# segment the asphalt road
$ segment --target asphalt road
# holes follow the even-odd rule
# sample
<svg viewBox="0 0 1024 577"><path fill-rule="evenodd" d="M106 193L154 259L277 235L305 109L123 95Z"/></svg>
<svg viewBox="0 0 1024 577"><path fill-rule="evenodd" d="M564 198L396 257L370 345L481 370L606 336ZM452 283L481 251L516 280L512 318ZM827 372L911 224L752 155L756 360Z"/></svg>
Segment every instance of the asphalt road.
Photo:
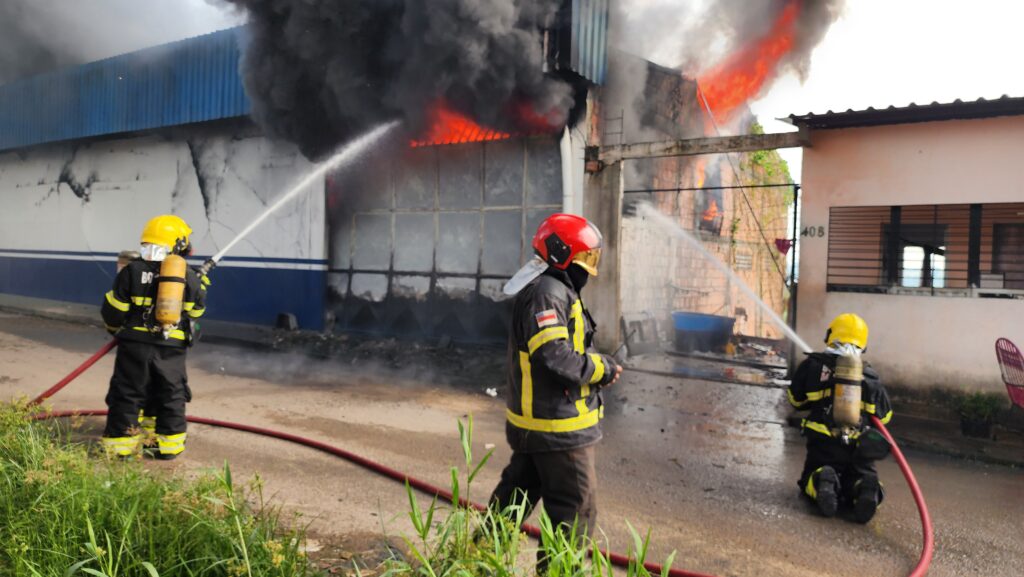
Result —
<svg viewBox="0 0 1024 577"><path fill-rule="evenodd" d="M832 575L881 576L906 574L919 556L921 535L916 507L894 461L879 463L888 498L873 521L865 526L841 519L822 519L799 497L795 482L803 461L803 441L797 431L784 425L788 410L781 390L628 373L606 395L605 439L599 447L599 523L612 548L624 552L628 543L625 521L652 534L652 559L658 560L677 550L675 566L720 575ZM497 452L473 489L472 497L485 500L510 454L503 439L503 399L489 397L483 390L501 377L481 379L480 387L439 384L446 367L426 367L396 375L371 363L348 363L202 343L190 354L190 384L195 394L190 414L276 428L332 443L443 486L449 481L449 467L460 462L456 420L472 413L476 422L475 449L479 455L492 443ZM407 531L405 488L338 459L279 441L193 425L185 457L170 463L149 462L146 466L184 475L230 462L237 480L259 472L270 495L323 540L377 532L394 536ZM931 576L1024 576L1024 474L1021 470L914 452L906 453L924 491L935 522L937 548ZM37 394L66 374L105 342L105 333L93 327L0 313L0 397ZM113 361L110 355L53 400L55 409L101 408Z"/></svg>

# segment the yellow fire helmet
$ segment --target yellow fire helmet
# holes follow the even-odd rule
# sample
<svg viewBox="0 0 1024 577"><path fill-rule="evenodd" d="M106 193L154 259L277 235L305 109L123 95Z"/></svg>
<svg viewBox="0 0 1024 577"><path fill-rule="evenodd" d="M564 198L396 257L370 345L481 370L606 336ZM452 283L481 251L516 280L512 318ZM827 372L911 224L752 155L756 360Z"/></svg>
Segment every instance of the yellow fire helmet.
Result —
<svg viewBox="0 0 1024 577"><path fill-rule="evenodd" d="M837 342L842 343L855 345L861 349L866 349L869 331L868 326L864 319L857 315L852 313L845 313L839 315L832 320L827 329L825 341L830 346Z"/></svg>
<svg viewBox="0 0 1024 577"><path fill-rule="evenodd" d="M183 219L174 215L160 215L149 220L142 231L141 242L164 246L174 251L178 252L188 245L192 230Z"/></svg>

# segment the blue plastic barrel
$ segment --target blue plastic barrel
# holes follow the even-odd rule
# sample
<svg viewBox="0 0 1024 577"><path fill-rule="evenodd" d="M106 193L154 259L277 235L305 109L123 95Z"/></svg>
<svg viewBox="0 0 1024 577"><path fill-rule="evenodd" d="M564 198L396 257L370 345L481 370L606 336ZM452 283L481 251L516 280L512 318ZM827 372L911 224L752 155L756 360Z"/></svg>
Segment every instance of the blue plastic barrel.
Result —
<svg viewBox="0 0 1024 577"><path fill-rule="evenodd" d="M680 352L691 352L696 351L719 352L723 351L733 332L736 318L683 311L672 312L675 334L675 348Z"/></svg>

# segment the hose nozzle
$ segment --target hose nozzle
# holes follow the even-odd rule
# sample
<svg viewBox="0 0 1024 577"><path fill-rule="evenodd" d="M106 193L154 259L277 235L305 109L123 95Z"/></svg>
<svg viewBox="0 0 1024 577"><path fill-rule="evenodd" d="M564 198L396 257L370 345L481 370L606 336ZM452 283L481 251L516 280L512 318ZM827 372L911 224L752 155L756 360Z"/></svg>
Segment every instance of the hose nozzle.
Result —
<svg viewBox="0 0 1024 577"><path fill-rule="evenodd" d="M217 265L217 261L212 258L210 258L203 263L198 269L197 271L201 276L205 276L214 269Z"/></svg>

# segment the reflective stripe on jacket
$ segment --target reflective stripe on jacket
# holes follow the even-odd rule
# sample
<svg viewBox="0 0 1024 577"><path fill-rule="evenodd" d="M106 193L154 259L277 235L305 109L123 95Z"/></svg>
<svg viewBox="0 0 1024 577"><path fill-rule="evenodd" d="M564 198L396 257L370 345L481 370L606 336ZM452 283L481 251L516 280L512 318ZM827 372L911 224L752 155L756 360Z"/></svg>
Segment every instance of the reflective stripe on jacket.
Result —
<svg viewBox="0 0 1024 577"><path fill-rule="evenodd" d="M836 426L832 416L832 398L835 382L834 374L837 356L829 353L811 353L797 368L787 392L789 402L795 409L811 411L803 421L802 426L804 431L831 437ZM864 378L862 382L861 411L863 415L875 415L886 425L892 417L892 408L887 394L876 371L865 363L863 370Z"/></svg>
<svg viewBox="0 0 1024 577"><path fill-rule="evenodd" d="M609 357L596 353L592 345L596 326L564 272L551 269L521 290L515 299L508 350L507 437L514 451L535 452L570 449L596 443L601 437L599 422L603 415L603 400L599 389L613 379L617 364Z"/></svg>
<svg viewBox="0 0 1024 577"><path fill-rule="evenodd" d="M205 277L201 278L190 266L186 270L186 279L181 318L177 328L169 332L167 340L156 326L154 308L159 280L160 262L135 259L127 264L118 274L111 290L104 295L101 312L106 328L120 339L138 341L167 346L186 346L190 343L192 334L192 320L200 317L205 312L206 288L209 282Z"/></svg>

